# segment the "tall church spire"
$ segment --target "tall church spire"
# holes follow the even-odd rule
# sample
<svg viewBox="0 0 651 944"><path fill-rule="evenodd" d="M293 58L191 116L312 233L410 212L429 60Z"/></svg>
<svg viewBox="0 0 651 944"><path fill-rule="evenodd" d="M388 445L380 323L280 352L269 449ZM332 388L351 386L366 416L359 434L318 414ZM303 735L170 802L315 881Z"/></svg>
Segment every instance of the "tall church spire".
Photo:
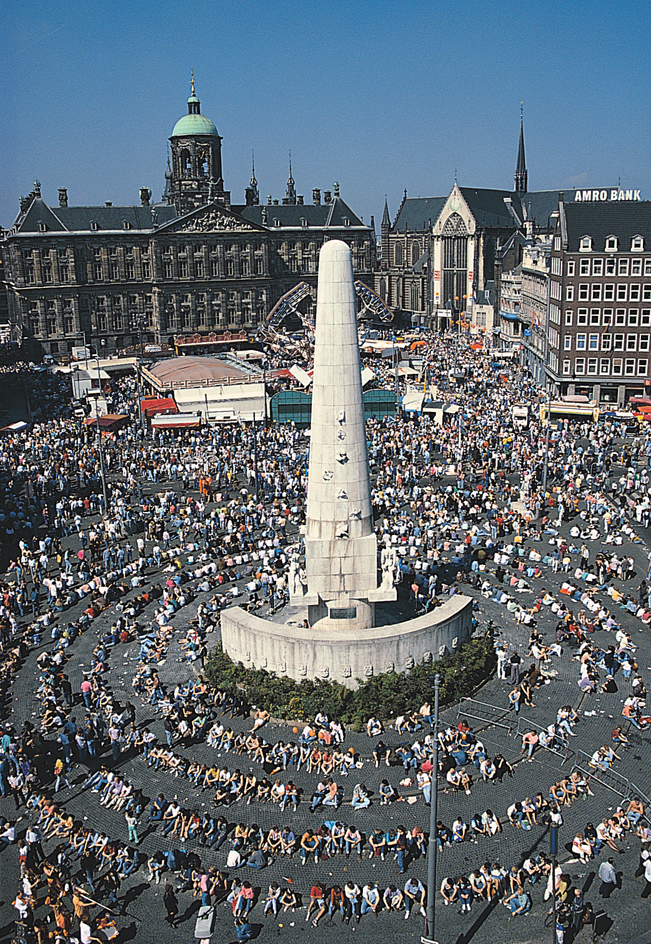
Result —
<svg viewBox="0 0 651 944"><path fill-rule="evenodd" d="M390 219L388 205L387 197L385 194L385 201L383 214L381 224L384 228L384 226L390 227Z"/></svg>
<svg viewBox="0 0 651 944"><path fill-rule="evenodd" d="M517 162L514 178L514 190L520 197L527 193L527 173L525 157L524 135L523 126L523 107L521 103L521 118L519 144Z"/></svg>

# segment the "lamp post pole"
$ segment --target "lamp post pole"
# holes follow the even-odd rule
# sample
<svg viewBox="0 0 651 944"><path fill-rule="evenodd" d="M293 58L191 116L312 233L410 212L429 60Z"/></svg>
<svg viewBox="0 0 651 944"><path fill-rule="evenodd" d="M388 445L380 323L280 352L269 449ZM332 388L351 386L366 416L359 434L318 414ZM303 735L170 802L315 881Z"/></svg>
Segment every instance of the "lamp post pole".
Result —
<svg viewBox="0 0 651 944"><path fill-rule="evenodd" d="M421 937L421 944L437 944L434 940L436 890L437 838L436 834L437 830L438 757L439 703L440 674L436 673L434 680L434 728L430 799L430 815L428 853L427 891L426 926L425 935Z"/></svg>
<svg viewBox="0 0 651 944"><path fill-rule="evenodd" d="M548 293L546 315L544 357L544 364L543 371L545 387L547 394L547 416L545 442L545 448L542 479L543 501L546 495L549 459L549 436L551 420L551 388L549 384L548 370L549 358L549 313L550 307L549 290Z"/></svg>
<svg viewBox="0 0 651 944"><path fill-rule="evenodd" d="M552 925L553 931L552 938L553 944L556 944L557 938L557 908L556 885L556 876L558 841L558 833L559 827L556 825L552 825L550 831L550 851L552 859L552 902L553 918Z"/></svg>
<svg viewBox="0 0 651 944"><path fill-rule="evenodd" d="M256 413L253 413L253 444L254 450L253 454L254 466L255 495L256 505L259 503L258 468L258 452L257 429Z"/></svg>

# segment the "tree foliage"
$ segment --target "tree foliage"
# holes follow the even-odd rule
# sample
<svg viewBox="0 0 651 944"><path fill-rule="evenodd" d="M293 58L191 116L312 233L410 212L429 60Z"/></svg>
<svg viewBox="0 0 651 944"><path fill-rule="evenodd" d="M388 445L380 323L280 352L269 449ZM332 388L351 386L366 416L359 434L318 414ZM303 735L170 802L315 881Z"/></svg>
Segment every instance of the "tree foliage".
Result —
<svg viewBox="0 0 651 944"><path fill-rule="evenodd" d="M268 710L274 717L286 720L308 721L321 710L358 730L362 730L372 714L384 721L403 713L416 711L426 699L432 700L433 679L436 672L441 673L440 704L444 706L472 694L494 670L496 659L492 639L485 637L472 640L457 653L432 664L420 664L404 673L388 672L357 681L360 686L353 691L334 681L304 679L299 682L287 677L279 677L262 669L246 669L242 663L234 663L219 645L211 651L206 662L205 673L210 683L216 688L232 692L238 689L251 704Z"/></svg>

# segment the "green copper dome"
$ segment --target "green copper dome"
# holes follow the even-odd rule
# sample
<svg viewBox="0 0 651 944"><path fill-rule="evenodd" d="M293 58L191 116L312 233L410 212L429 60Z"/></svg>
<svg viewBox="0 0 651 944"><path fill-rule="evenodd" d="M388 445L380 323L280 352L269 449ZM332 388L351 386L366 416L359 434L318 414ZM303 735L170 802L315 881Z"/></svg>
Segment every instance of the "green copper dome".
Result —
<svg viewBox="0 0 651 944"><path fill-rule="evenodd" d="M218 135L217 129L211 120L200 114L188 114L179 119L174 127L171 137L194 135Z"/></svg>
<svg viewBox="0 0 651 944"><path fill-rule="evenodd" d="M191 90L191 95L188 100L188 114L179 119L173 129L171 137L175 137L197 135L209 135L218 136L217 129L211 120L200 114L200 101L195 93L194 79L192 77Z"/></svg>

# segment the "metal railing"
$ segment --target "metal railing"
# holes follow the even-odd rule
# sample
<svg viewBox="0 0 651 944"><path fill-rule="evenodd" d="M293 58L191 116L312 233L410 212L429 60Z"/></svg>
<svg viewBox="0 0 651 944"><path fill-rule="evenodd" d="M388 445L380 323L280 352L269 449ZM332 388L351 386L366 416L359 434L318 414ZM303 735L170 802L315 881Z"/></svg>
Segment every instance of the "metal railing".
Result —
<svg viewBox="0 0 651 944"><path fill-rule="evenodd" d="M522 737L524 733L533 730L539 735L548 728L538 722L532 722L523 716L519 716L518 719L517 727L514 733L517 736ZM557 733L556 737L564 745L563 749L554 748L547 746L540 745L540 748L548 751L556 756L561 758L561 764L565 764L569 759L575 756L575 752L570 748L569 742L563 739Z"/></svg>
<svg viewBox="0 0 651 944"><path fill-rule="evenodd" d="M500 707L479 701L473 698L462 698L459 702L457 708L457 720L463 716L473 720L482 722L489 726L497 726L505 729L510 736L517 720L512 714L509 708Z"/></svg>

